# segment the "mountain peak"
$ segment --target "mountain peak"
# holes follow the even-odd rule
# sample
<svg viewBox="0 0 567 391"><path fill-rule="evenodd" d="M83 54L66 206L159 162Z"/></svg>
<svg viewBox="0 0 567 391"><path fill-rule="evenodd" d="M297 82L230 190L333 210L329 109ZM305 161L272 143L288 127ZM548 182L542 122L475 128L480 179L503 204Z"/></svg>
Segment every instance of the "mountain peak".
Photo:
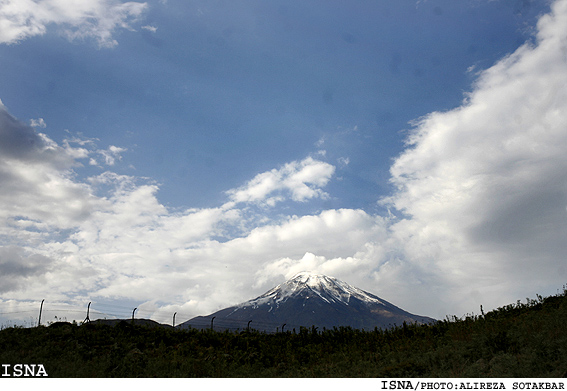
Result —
<svg viewBox="0 0 567 391"><path fill-rule="evenodd" d="M350 285L333 277L306 271L297 274L290 279L267 292L257 298L241 304L239 306L257 306L263 304L269 304L278 306L293 297L302 296L306 298L313 297L318 297L328 303L340 303L348 305L350 301L353 297L361 301L379 304L383 302L377 297Z"/></svg>
<svg viewBox="0 0 567 391"><path fill-rule="evenodd" d="M316 288L323 284L331 282L336 279L325 275L314 273L310 271L302 271L295 275L289 280L285 283L291 283L304 284L310 287Z"/></svg>
<svg viewBox="0 0 567 391"><path fill-rule="evenodd" d="M361 329L373 329L377 327L388 327L405 322L413 322L428 323L434 319L411 314L372 294L350 285L333 277L306 271L298 274L255 299L224 309L205 317L196 317L184 323L179 327L195 327L204 328L212 327L212 322L216 317L215 327L234 330L248 328L252 321L254 329L272 332L285 325L289 328L314 326L321 327L349 326Z"/></svg>

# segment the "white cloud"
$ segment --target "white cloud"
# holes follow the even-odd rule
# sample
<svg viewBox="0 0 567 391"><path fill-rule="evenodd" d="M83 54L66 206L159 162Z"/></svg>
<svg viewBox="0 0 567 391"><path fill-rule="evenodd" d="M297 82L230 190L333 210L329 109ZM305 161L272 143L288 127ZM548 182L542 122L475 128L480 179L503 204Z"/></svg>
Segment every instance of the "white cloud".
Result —
<svg viewBox="0 0 567 391"><path fill-rule="evenodd" d="M158 28L155 26L147 25L142 26L141 28L149 31L153 33L155 33L156 32Z"/></svg>
<svg viewBox="0 0 567 391"><path fill-rule="evenodd" d="M267 203L276 196L301 201L324 196L321 188L327 184L335 170L332 165L312 158L296 161L259 175L244 186L229 193L229 202L218 208L191 209L172 212L157 200L158 186L145 179L122 175L108 171L92 177L83 183L78 181L72 171L81 159L89 159L101 153L93 139L68 138L61 146L14 119L2 106L0 113L0 149L5 150L0 161L1 172L6 176L0 195L2 215L0 234L11 247L0 249L11 256L0 267L11 274L19 269L21 277L6 285L6 298L32 300L42 297L70 302L103 297L182 304L195 315L246 299L278 276L267 275L262 285L255 271L287 257L302 257L310 251L336 260L338 255L347 257L370 240L374 240L376 219L360 210L329 210L313 216L288 217L277 223L266 221L264 226L248 230L242 227L244 210L237 207L240 202ZM104 151L112 157L122 152L122 148L110 147ZM233 238L234 230L242 229L242 236Z"/></svg>
<svg viewBox="0 0 567 391"><path fill-rule="evenodd" d="M109 166L113 166L116 162L117 160L121 160L121 157L122 159L121 153L127 151L127 149L125 148L117 147L112 145L106 150L98 150L97 153L101 155L103 157L105 164Z"/></svg>
<svg viewBox="0 0 567 391"><path fill-rule="evenodd" d="M122 3L116 0L101 0L79 1L57 0L5 0L0 3L0 43L12 44L37 35L43 35L51 25L57 25L62 33L70 39L94 38L102 48L115 46L118 42L112 37L117 28L132 29L131 25L140 17L147 7L147 3L129 2Z"/></svg>
<svg viewBox="0 0 567 391"><path fill-rule="evenodd" d="M0 177L2 184L0 191L0 202L3 206L0 212L0 219L3 231L18 231L11 228L18 221L34 222L37 226L45 225L59 229L65 229L73 227L88 216L93 201L84 185L74 182L70 170L76 163L70 148L61 148L44 135L18 121L9 114L4 106L0 104Z"/></svg>
<svg viewBox="0 0 567 391"><path fill-rule="evenodd" d="M467 306L473 310L480 304L503 305L528 291L560 287L567 276L565 263L567 227L567 133L564 128L567 120L567 2L563 0L553 4L553 13L542 18L538 24L539 31L535 45L526 44L482 73L463 106L445 113L431 113L420 121L408 139L408 149L396 160L391 169L393 183L398 189L386 202L405 214L406 218L392 226L392 232L403 242L404 258L399 267L424 266L436 271L437 284L458 293L461 301L460 308Z"/></svg>
<svg viewBox="0 0 567 391"><path fill-rule="evenodd" d="M302 202L313 198L324 197L328 195L320 189L327 184L334 173L335 167L327 163L309 157L301 161L295 161L286 164L282 167L256 175L252 180L240 188L231 190L227 192L233 202L251 202L273 206L276 203L284 200L288 195L294 201Z"/></svg>
<svg viewBox="0 0 567 391"><path fill-rule="evenodd" d="M31 119L30 122L30 126L35 127L45 128L47 126L43 118L38 118L40 119Z"/></svg>

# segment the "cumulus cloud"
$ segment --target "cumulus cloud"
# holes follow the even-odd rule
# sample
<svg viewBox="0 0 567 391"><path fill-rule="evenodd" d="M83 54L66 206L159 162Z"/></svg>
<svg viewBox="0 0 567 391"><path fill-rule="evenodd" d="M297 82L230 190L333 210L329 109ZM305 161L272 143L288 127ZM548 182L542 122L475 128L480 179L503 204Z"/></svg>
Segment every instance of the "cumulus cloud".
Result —
<svg viewBox="0 0 567 391"><path fill-rule="evenodd" d="M217 208L191 209L173 212L161 204L156 196L160 188L149 180L106 171L81 182L73 170L80 168L80 161L102 156L110 166L125 149L113 146L106 149L97 148L96 140L70 136L60 145L10 115L5 106L0 106L0 171L3 185L0 191L0 234L4 242L13 246L4 251L1 268L11 275L18 269L21 275L13 284L5 284L4 292L27 301L41 296L75 301L78 291L87 292L90 297L111 297L138 300L193 300L195 310L205 311L233 300L246 299L254 280L253 270L268 259L279 259L289 254L288 245L304 252L313 249L325 253L329 248L315 232L339 238L341 229L349 229L368 218L363 212L329 211L315 217L289 218L283 226L269 225L244 233L242 237L232 238L227 233L242 224L242 211L235 206L240 202L263 202L277 194L298 201L325 196L320 188L328 182L334 170L332 165L310 158L290 163L270 172L274 178L273 183L261 192L254 188L253 181L230 193L229 202ZM344 248L360 242L365 233L351 230L352 244L337 244L331 248L344 253L351 253ZM27 276L49 275L39 283L28 283ZM57 268L46 275L47 267L52 259L57 259ZM235 284L245 289L237 290Z"/></svg>
<svg viewBox="0 0 567 391"><path fill-rule="evenodd" d="M292 162L258 176L241 187L228 192L228 202L216 208L194 208L173 212L160 203L157 196L160 187L148 180L107 171L80 182L73 170L80 167L79 162L107 152L107 157L115 158L125 149L114 147L99 149L93 139L70 137L60 145L14 118L2 106L0 112L0 147L7 152L0 155L0 167L7 180L0 191L2 216L0 235L19 250L5 260L2 268L16 271L15 264L22 263L20 282L6 285L5 293L25 301L48 296L52 300L74 301L88 295L89 299L104 297L135 300L185 303L183 307L197 314L247 299L253 292L282 275L268 272L265 278L255 274L262 266L289 257L302 257L309 251L332 258L338 255L347 257L371 238L376 218L360 210L328 210L314 216L288 217L278 223L267 221L251 230L244 229L236 238L233 230L243 224L243 209L250 203L268 205L276 196L301 202L326 195L321 188L329 182L335 170L333 165L311 158ZM24 284L26 274L46 277L40 282ZM57 267L45 274L51 259L57 259ZM30 260L45 260L43 268Z"/></svg>
<svg viewBox="0 0 567 391"><path fill-rule="evenodd" d="M14 246L8 246L4 247L0 247L0 293L23 289L26 285L30 284L34 278L36 283L41 280L41 276L47 272L51 267L53 262L49 258L36 254L27 255L24 249Z"/></svg>
<svg viewBox="0 0 567 391"><path fill-rule="evenodd" d="M408 147L391 168L392 182L398 190L384 202L402 212L404 217L392 227L393 233L403 241L404 260L398 267L425 265L436 271L439 285L456 288L464 302L473 308L474 302L505 303L528 289L545 289L552 285L559 288L566 277L565 263L567 226L567 133L565 127L567 118L567 0L554 2L552 13L540 18L535 44L527 43L481 74L462 107L444 113L436 112L422 118L408 138Z"/></svg>
<svg viewBox="0 0 567 391"><path fill-rule="evenodd" d="M22 123L10 115L4 106L0 104L0 180L2 184L0 188L0 201L2 205L0 219L3 232L9 231L20 232L16 226L24 221L33 226L49 226L59 229L71 228L88 215L92 205L88 190L81 184L73 181L70 169L77 163L69 150L59 146L43 134L35 132L33 128Z"/></svg>
<svg viewBox="0 0 567 391"><path fill-rule="evenodd" d="M9 114L6 108L0 100L0 151L3 156L14 158L14 157L23 160L40 158L38 159L54 160L55 154L51 153L50 157L47 156L53 151L46 139L36 132L30 127L23 124Z"/></svg>
<svg viewBox="0 0 567 391"><path fill-rule="evenodd" d="M292 200L302 202L313 198L326 197L327 195L321 188L325 186L329 181L334 173L335 167L325 162L309 157L301 161L294 161L286 164L281 168L268 171L257 175L242 187L228 191L227 193L232 201L237 203L244 202L252 202L269 205L273 205L289 196Z"/></svg>
<svg viewBox="0 0 567 391"><path fill-rule="evenodd" d="M37 35L43 35L52 24L58 26L62 34L72 40L88 38L94 38L102 48L115 46L118 42L112 37L117 28L132 29L131 25L140 18L147 7L147 3L131 2L122 2L114 0L75 1L71 2L63 0L5 0L0 3L0 43L12 44Z"/></svg>
<svg viewBox="0 0 567 391"><path fill-rule="evenodd" d="M389 219L372 225L377 234L350 255L309 251L302 255L289 256L266 263L258 273L259 281L279 274L281 280L304 268L337 275L395 302L404 308L438 317L477 311L482 304L486 308L495 308L538 293L552 294L564 284L567 271L566 253L567 221L567 131L567 0L554 2L551 14L541 17L535 38L478 75L478 79L460 107L446 112L434 112L418 120L407 138L407 148L394 162L391 168L391 179L395 192L379 201L393 212Z"/></svg>

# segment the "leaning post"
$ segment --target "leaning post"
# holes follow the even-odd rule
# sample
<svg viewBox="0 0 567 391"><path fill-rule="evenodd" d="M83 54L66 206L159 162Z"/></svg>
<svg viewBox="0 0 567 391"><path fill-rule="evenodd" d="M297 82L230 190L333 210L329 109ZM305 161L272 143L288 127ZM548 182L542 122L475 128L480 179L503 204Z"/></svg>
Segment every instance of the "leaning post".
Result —
<svg viewBox="0 0 567 391"><path fill-rule="evenodd" d="M90 311L90 308L91 302L88 303L87 313L86 317L83 323L89 323L90 321L89 315Z"/></svg>
<svg viewBox="0 0 567 391"><path fill-rule="evenodd" d="M40 307L38 322L38 326L40 326L41 322L42 309L44 301L44 299L42 299Z"/></svg>

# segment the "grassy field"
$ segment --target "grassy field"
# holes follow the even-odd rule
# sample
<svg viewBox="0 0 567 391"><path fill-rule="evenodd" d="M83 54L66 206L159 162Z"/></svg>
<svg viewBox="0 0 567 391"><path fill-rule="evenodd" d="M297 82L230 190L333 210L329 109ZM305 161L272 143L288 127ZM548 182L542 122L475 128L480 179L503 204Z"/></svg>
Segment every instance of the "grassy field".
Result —
<svg viewBox="0 0 567 391"><path fill-rule="evenodd" d="M268 334L251 331L236 333L190 330L184 331L167 328L151 328L123 322L115 326L62 324L29 328L5 328L0 331L0 364L42 364L50 377L533 377L564 377L567 373L567 295L565 291L559 295L509 305L483 315L446 319L433 325L407 325L393 329L364 332L348 328L328 330L302 329L298 332Z"/></svg>

